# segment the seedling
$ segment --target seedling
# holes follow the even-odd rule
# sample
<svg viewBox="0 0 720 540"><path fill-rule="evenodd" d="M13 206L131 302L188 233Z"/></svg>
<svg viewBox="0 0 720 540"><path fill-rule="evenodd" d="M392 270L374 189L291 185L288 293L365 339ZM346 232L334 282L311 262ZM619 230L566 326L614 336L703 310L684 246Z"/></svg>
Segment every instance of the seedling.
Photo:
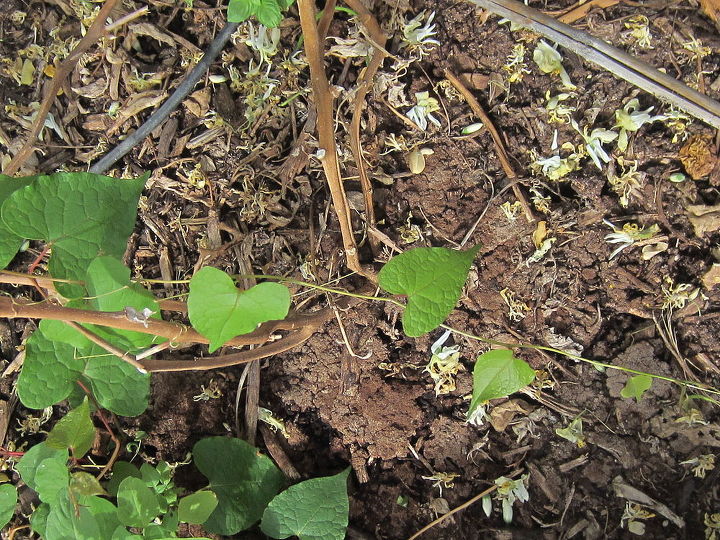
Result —
<svg viewBox="0 0 720 540"><path fill-rule="evenodd" d="M621 129L617 138L617 147L622 152L626 151L628 144L628 132L637 132L643 125L657 121L662 121L667 118L662 115L651 116L649 113L653 110L653 106L643 111L637 110L639 106L639 100L635 98L627 102L622 109L616 111L615 114L616 123L614 127Z"/></svg>
<svg viewBox="0 0 720 540"><path fill-rule="evenodd" d="M586 444L584 435L583 434L583 426L582 419L579 415L571 421L565 428L556 428L554 433L574 444L579 448L583 448Z"/></svg>
<svg viewBox="0 0 720 540"><path fill-rule="evenodd" d="M644 49L652 49L652 36L649 29L649 19L643 15L637 15L629 18L623 25L630 30L630 36L638 47Z"/></svg>
<svg viewBox="0 0 720 540"><path fill-rule="evenodd" d="M603 220L604 223L613 229L613 232L605 236L607 242L613 244L620 244L610 255L609 260L611 260L624 250L630 247L639 241L649 240L659 232L659 227L655 224L645 227L641 227L637 224L632 222L625 223L622 228L618 227L608 220Z"/></svg>
<svg viewBox="0 0 720 540"><path fill-rule="evenodd" d="M428 126L428 121L437 127L441 127L440 121L431 114L440 110L440 105L436 99L429 97L429 92L419 92L415 94L416 105L409 109L406 114L408 118L414 122L421 130L425 131Z"/></svg>
<svg viewBox="0 0 720 540"><path fill-rule="evenodd" d="M558 51L543 40L540 40L533 53L533 59L541 71L545 73L559 76L565 88L569 90L575 90L576 86L572 84L568 75L562 64L562 56Z"/></svg>
<svg viewBox="0 0 720 540"><path fill-rule="evenodd" d="M513 506L516 501L523 503L529 501L529 494L526 486L529 476L526 474L515 480L502 476L495 480L496 489L492 497L489 495L483 497L482 502L484 512L489 518L492 512L492 498L501 502L503 521L508 524L512 523L513 513Z"/></svg>
<svg viewBox="0 0 720 540"><path fill-rule="evenodd" d="M698 478L705 478L706 472L715 469L715 458L714 454L704 454L679 463L682 465L691 465L694 476Z"/></svg>
<svg viewBox="0 0 720 540"><path fill-rule="evenodd" d="M406 48L410 51L411 56L419 60L429 53L429 49L434 46L440 45L440 42L432 37L436 35L435 26L432 22L435 16L435 11L431 12L425 24L422 22L426 15L424 10L415 17L404 24L402 28L401 49Z"/></svg>
<svg viewBox="0 0 720 540"><path fill-rule="evenodd" d="M655 517L655 514L647 510L641 504L632 503L628 501L621 519L620 526L624 528L627 527L628 531L636 535L641 536L645 533L645 525L642 521Z"/></svg>

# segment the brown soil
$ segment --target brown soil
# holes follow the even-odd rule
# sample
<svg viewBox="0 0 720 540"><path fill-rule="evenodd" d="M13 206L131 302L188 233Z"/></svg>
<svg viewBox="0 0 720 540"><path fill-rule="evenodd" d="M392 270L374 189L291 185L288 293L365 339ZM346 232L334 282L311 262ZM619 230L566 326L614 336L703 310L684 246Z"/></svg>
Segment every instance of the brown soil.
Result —
<svg viewBox="0 0 720 540"><path fill-rule="evenodd" d="M362 139L375 185L379 229L400 247L456 245L483 214L469 244L483 244L459 305L447 324L486 338L553 346L608 363L672 378L693 378L718 387L720 366L718 290L702 280L715 261L718 232L697 236L686 210L687 204L718 204L717 176L670 184L668 175L682 169L671 129L658 122L640 129L625 156L637 161L642 183L626 209L589 159L562 184L530 176L531 150L547 158L556 128L560 142L581 140L568 124L548 124L544 92L558 93L557 79L540 72L532 60L533 44L527 46L528 75L490 102L487 78L501 75L515 41L507 25L492 16L486 20L473 6L448 0L376 3L371 9L380 22L434 10L438 45L399 80L411 102L414 92L427 91L442 101L441 128L430 127L424 136L406 128L377 91L369 95ZM617 495L623 482L665 505L685 522L683 528L659 511L644 521L647 538L705 538L705 515L720 512L718 467L697 478L682 462L720 449L720 418L717 407L702 401L689 402L705 420L692 422L680 387L657 379L641 401L620 397L629 375L526 348L518 353L536 369L546 371L551 387L491 403L491 421L478 427L465 423L474 358L488 347L458 336L464 366L451 393L437 397L425 368L438 331L414 340L403 336L396 309L363 303L339 315L347 342L335 320L297 349L262 363L260 403L284 421L290 438L262 431L304 478L333 474L352 464L350 538L404 538L516 470L528 474L529 503L515 503L513 524L504 525L496 503L489 519L479 502L426 533L423 538L633 538L620 524L627 500ZM271 110L248 138L229 137L229 129L205 144L189 144L206 130L201 115L214 108L232 125L244 122L243 94L224 84L199 83L195 95L122 163L130 173L153 170L129 253L135 273L147 278L184 279L204 263L235 273L254 271L301 278L300 264L322 284L343 274L339 228L333 214L313 138L302 134L307 112L307 70L279 83L288 96L301 93L291 106ZM140 418L121 420L129 435L143 429L142 457L182 461L195 442L206 435L237 434L235 400L242 367L208 373L154 375L151 408ZM687 82L696 80L697 67L668 29L683 43L692 35L712 50L702 61L705 92L720 98L720 38L711 22L688 4L653 4L646 7L617 6L593 11L577 25ZM446 68L480 82L473 90L501 133L526 197L534 186L549 198L550 212L541 216L556 243L541 261L529 264L536 224L505 217L500 204L516 202L488 132L461 138L459 128L476 121L465 100L449 97L437 86ZM68 134L68 143L49 133L41 147L45 155L28 165L31 170L83 169L100 154L93 151L102 139L110 146L146 117L144 110L107 138L109 96L68 98L66 92L52 113ZM564 65L577 87L573 117L582 125L613 127L614 113L633 97L661 112L668 108L632 86L563 49ZM49 43L49 30L59 25L64 36L77 34L77 18L62 11L63 2L6 0L0 19L0 56L13 61L30 42ZM197 0L189 13L152 0L146 21L171 31L202 50L211 39L222 13ZM180 62L181 45L171 50L145 35L126 48L121 83L137 72L166 74L160 89L171 88L187 70ZM612 259L604 219L658 224L670 247L647 261L634 246ZM413 136L433 151L422 174L410 175L403 155L385 152L384 140L391 133ZM665 278L702 287L701 296L673 313L671 331L662 331ZM0 101L24 108L41 96L40 87L17 87L7 63L0 81ZM352 92L362 61L331 59L327 62L328 76L346 92ZM625 23L633 15L646 15L655 48L646 50L629 45ZM3 323L2 354L8 361L33 323ZM28 111L0 113L0 136L19 142L26 133L14 117ZM88 73L75 73L68 88L80 88L113 66L91 57ZM284 58L301 32L294 7L283 25ZM510 289L527 307L521 320L510 320L501 290ZM585 443L575 444L555 434L580 415ZM221 399L193 401L212 378L222 393ZM351 115L345 102L339 110L341 152L350 155L343 127ZM246 67L253 52L240 41L228 51ZM359 192L351 157L343 165L349 192ZM458 475L441 490L426 478L436 472ZM347 36L347 16L339 14L329 34ZM181 286L156 286L154 293L168 297L185 291ZM688 128L692 134L717 136L708 126L696 121ZM193 472L180 469L178 483L199 483ZM134 91L121 84L119 100L125 107ZM8 13L27 10L26 22L12 22ZM535 6L555 12L571 4L561 2ZM188 179L198 163L205 182ZM398 37L387 43L391 53L400 54ZM403 242L411 225L417 234L413 244ZM363 215L354 211L355 226L361 230ZM13 270L25 271L31 255ZM354 277L342 286L361 286ZM270 77L288 76L277 68ZM218 62L211 72L225 73ZM19 419L30 412L18 407Z"/></svg>

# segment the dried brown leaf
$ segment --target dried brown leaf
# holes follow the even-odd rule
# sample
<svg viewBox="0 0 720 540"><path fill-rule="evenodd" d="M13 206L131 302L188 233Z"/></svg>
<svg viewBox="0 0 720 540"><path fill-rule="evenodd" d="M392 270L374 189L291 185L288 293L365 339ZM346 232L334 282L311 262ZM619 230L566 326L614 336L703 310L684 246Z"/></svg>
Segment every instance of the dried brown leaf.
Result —
<svg viewBox="0 0 720 540"><path fill-rule="evenodd" d="M112 135L120 129L125 122L145 109L154 107L162 102L166 96L165 92L157 91L149 91L133 95L129 100L128 103L119 110L116 121L110 129L107 135Z"/></svg>
<svg viewBox="0 0 720 540"><path fill-rule="evenodd" d="M705 289L710 289L716 285L720 284L720 264L715 263L711 267L702 277L702 282Z"/></svg>
<svg viewBox="0 0 720 540"><path fill-rule="evenodd" d="M497 432L503 432L512 421L520 414L525 415L529 413L532 409L527 403L519 399L511 399L495 407L493 407L489 415L490 419L490 423Z"/></svg>
<svg viewBox="0 0 720 540"><path fill-rule="evenodd" d="M154 25L150 23L138 23L129 26L129 29L132 34L148 36L162 43L164 43L174 48L176 47L176 43L174 39L160 30Z"/></svg>
<svg viewBox="0 0 720 540"><path fill-rule="evenodd" d="M696 181L710 174L715 166L717 158L713 151L711 137L704 135L694 135L687 142L680 150L678 156L688 174Z"/></svg>
<svg viewBox="0 0 720 540"><path fill-rule="evenodd" d="M703 13L708 16L711 20L717 24L720 23L719 19L720 9L720 1L716 0L699 0L700 6Z"/></svg>
<svg viewBox="0 0 720 540"><path fill-rule="evenodd" d="M688 212L688 217L694 228L695 234L699 237L705 234L717 231L720 227L720 204L712 206L702 205L690 205L686 208Z"/></svg>
<svg viewBox="0 0 720 540"><path fill-rule="evenodd" d="M80 96L92 99L98 98L104 95L109 85L108 79L100 78L89 84L78 88L72 87L73 91Z"/></svg>

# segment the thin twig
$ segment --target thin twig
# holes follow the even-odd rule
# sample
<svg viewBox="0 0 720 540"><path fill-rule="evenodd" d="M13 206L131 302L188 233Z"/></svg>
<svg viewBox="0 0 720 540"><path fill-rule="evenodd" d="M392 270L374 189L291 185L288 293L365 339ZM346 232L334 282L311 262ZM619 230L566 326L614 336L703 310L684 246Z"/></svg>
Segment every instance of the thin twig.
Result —
<svg viewBox="0 0 720 540"><path fill-rule="evenodd" d="M88 339L108 352L116 356L134 367L139 371L146 374L144 367L137 361L135 356L115 346L78 324L72 321L64 321L64 323L76 330Z"/></svg>
<svg viewBox="0 0 720 540"><path fill-rule="evenodd" d="M510 163L509 157L501 137L491 120L480 104L470 91L465 86L451 71L446 69L444 73L449 82L461 93L468 103L470 107L483 123L488 130L493 140L500 163L505 173L510 180L515 180L519 177L515 172ZM531 223L535 219L531 208L517 182L513 184L512 188L515 196L522 205L527 221Z"/></svg>
<svg viewBox="0 0 720 540"><path fill-rule="evenodd" d="M407 539L409 540L414 540L449 517L475 503L479 500L495 491L498 486L494 485L484 491L473 497L464 503L439 517L424 527ZM508 476L513 478L520 474L521 471L515 471Z"/></svg>
<svg viewBox="0 0 720 540"><path fill-rule="evenodd" d="M357 167L362 191L364 196L366 220L366 227L375 227L376 223L373 196L373 187L367 173L360 137L360 126L363 108L366 96L372 85L373 80L385 57L385 45L387 38L377 22L365 5L358 0L345 0L348 5L358 14L359 22L365 27L371 38L373 45L373 51L372 58L359 79L354 101L353 114L349 134L351 147ZM379 243L375 237L371 235L367 238L375 256L379 251Z"/></svg>
<svg viewBox="0 0 720 540"><path fill-rule="evenodd" d="M340 173L333 123L333 98L324 67L324 48L320 40L315 22L315 12L314 3L309 0L298 0L298 7L304 38L305 51L310 70L313 97L317 112L317 126L320 157L329 187L334 208L339 222L347 264L350 269L364 275L365 271L360 265L357 247L353 234L350 217L350 211Z"/></svg>
<svg viewBox="0 0 720 540"><path fill-rule="evenodd" d="M83 54L94 44L106 35L105 22L118 0L106 0L95 19L88 29L86 34L65 60L61 62L52 79L46 84L44 97L27 139L22 147L15 155L2 173L9 176L14 175L21 167L34 150L33 145L44 126L47 116L64 81L68 77Z"/></svg>
<svg viewBox="0 0 720 540"><path fill-rule="evenodd" d="M544 36L598 66L663 100L668 102L700 120L709 124L716 128L720 128L720 103L700 93L659 70L598 38L556 20L515 0L469 0L474 4Z"/></svg>

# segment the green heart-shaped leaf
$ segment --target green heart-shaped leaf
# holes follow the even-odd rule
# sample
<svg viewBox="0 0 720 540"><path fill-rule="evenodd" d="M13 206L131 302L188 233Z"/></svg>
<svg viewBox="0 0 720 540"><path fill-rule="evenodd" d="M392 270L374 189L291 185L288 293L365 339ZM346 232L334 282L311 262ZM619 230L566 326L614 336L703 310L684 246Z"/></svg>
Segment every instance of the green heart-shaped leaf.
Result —
<svg viewBox="0 0 720 540"><path fill-rule="evenodd" d="M472 415L479 404L487 400L505 397L517 391L531 383L535 377L535 371L525 361L514 356L512 350L502 349L488 351L480 355L475 364L473 371L473 390L471 403L469 409L468 416Z"/></svg>
<svg viewBox="0 0 720 540"><path fill-rule="evenodd" d="M195 274L190 281L190 290L188 298L188 314L193 327L210 341L210 352L214 351L224 343L236 336L252 332L261 323L272 320L280 320L286 317L290 304L290 293L286 287L278 283L264 282L244 291L238 290L233 281L227 274L215 268L205 267Z"/></svg>
<svg viewBox="0 0 720 540"><path fill-rule="evenodd" d="M412 249L393 258L379 272L379 284L386 291L392 294L407 295L408 302L402 317L403 329L407 336L416 337L431 331L443 323L458 301L471 266L480 246L476 246L466 251L457 251L444 248L418 248Z"/></svg>

